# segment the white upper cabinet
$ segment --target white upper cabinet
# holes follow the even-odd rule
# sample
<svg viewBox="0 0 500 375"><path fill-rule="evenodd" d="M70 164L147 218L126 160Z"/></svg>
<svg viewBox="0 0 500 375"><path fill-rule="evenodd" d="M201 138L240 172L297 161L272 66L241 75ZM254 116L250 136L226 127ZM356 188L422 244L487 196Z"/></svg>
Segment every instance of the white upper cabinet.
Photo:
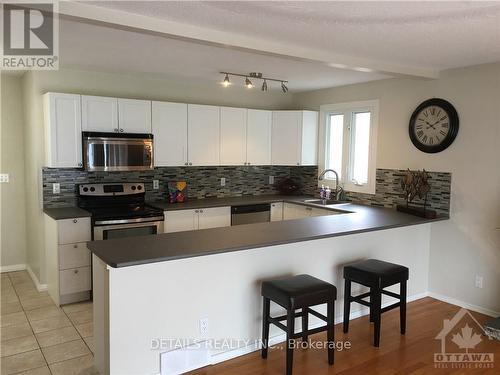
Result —
<svg viewBox="0 0 500 375"><path fill-rule="evenodd" d="M183 166L188 164L187 156L188 148L187 140L188 130L188 105L183 103L156 102L152 102L152 131L154 138L154 166Z"/></svg>
<svg viewBox="0 0 500 375"><path fill-rule="evenodd" d="M317 112L309 111L273 111L272 136L272 165L317 165L318 116Z"/></svg>
<svg viewBox="0 0 500 375"><path fill-rule="evenodd" d="M118 99L118 121L120 132L129 133L151 133L151 101L130 99Z"/></svg>
<svg viewBox="0 0 500 375"><path fill-rule="evenodd" d="M118 132L119 127L118 124L118 99L116 98L95 96L81 96L82 106L82 131L109 132Z"/></svg>
<svg viewBox="0 0 500 375"><path fill-rule="evenodd" d="M70 168L77 168L82 166L82 144L81 103L81 95L53 93L48 93L43 96L44 108L44 120L46 144L45 149L45 166L49 167Z"/></svg>
<svg viewBox="0 0 500 375"><path fill-rule="evenodd" d="M204 105L196 105L188 104L188 143L189 147L188 154L189 165L202 166L208 166L219 165L220 161L220 107Z"/></svg>
<svg viewBox="0 0 500 375"><path fill-rule="evenodd" d="M247 155L246 160L249 165L271 165L271 142L272 120L272 111L248 109L247 114L247 142L246 147Z"/></svg>
<svg viewBox="0 0 500 375"><path fill-rule="evenodd" d="M247 138L246 134L247 128L247 109L243 108L220 107L220 165L242 165L246 163L246 146Z"/></svg>

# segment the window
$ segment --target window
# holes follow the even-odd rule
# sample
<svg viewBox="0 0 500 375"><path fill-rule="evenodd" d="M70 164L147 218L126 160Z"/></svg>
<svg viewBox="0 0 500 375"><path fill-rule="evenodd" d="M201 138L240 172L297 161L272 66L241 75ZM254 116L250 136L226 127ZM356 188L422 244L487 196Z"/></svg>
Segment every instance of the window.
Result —
<svg viewBox="0 0 500 375"><path fill-rule="evenodd" d="M378 109L378 101L365 101L363 102L346 103L321 106L321 130L323 145L320 141L320 169L332 169L338 172L340 183L348 191L361 192L375 194L375 178L376 168L375 164ZM330 172L325 175L325 182L331 186L335 185L335 175Z"/></svg>

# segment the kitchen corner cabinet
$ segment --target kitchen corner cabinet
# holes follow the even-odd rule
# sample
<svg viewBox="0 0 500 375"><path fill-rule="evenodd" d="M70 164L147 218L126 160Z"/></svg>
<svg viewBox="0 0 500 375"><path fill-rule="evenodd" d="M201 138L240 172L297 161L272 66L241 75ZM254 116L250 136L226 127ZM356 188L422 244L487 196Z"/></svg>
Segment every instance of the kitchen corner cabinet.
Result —
<svg viewBox="0 0 500 375"><path fill-rule="evenodd" d="M248 109L247 114L247 126L246 149L247 154L246 159L248 165L271 165L271 142L272 120L272 111Z"/></svg>
<svg viewBox="0 0 500 375"><path fill-rule="evenodd" d="M286 166L299 165L303 166L312 165L317 165L318 116L318 113L314 111L273 111L271 159L273 165L288 165Z"/></svg>
<svg viewBox="0 0 500 375"><path fill-rule="evenodd" d="M242 165L246 164L247 126L247 109L242 108L220 107L220 165Z"/></svg>
<svg viewBox="0 0 500 375"><path fill-rule="evenodd" d="M188 160L189 165L198 166L212 166L220 164L220 107L205 105L196 105L188 104Z"/></svg>
<svg viewBox="0 0 500 375"><path fill-rule="evenodd" d="M154 148L154 166L186 166L188 162L187 156L188 148L187 138L188 132L188 113L187 104L183 103L157 102L155 100L152 104L152 132L154 136L155 147Z"/></svg>
<svg viewBox="0 0 500 375"><path fill-rule="evenodd" d="M86 242L91 240L91 226L90 217L55 220L45 214L45 244L47 264L47 279L48 293L57 305L62 305L90 299L91 291L91 258L90 251L87 249Z"/></svg>
<svg viewBox="0 0 500 375"><path fill-rule="evenodd" d="M226 227L231 225L231 207L217 207L215 208L208 208L184 210L166 211L164 213L165 218L164 229L165 233L204 229L220 227Z"/></svg>
<svg viewBox="0 0 500 375"><path fill-rule="evenodd" d="M270 220L273 221L282 221L283 219L283 202L274 202L276 203L271 203L271 207Z"/></svg>
<svg viewBox="0 0 500 375"><path fill-rule="evenodd" d="M45 138L45 166L55 168L77 168L82 166L81 105L81 100L80 95L56 93L48 93L43 95L44 118Z"/></svg>
<svg viewBox="0 0 500 375"><path fill-rule="evenodd" d="M130 99L118 99L118 120L120 132L129 133L144 133L148 134L151 133L151 101Z"/></svg>
<svg viewBox="0 0 500 375"><path fill-rule="evenodd" d="M105 132L118 132L119 128L118 121L118 98L95 96L89 96L81 95L82 111L82 131Z"/></svg>

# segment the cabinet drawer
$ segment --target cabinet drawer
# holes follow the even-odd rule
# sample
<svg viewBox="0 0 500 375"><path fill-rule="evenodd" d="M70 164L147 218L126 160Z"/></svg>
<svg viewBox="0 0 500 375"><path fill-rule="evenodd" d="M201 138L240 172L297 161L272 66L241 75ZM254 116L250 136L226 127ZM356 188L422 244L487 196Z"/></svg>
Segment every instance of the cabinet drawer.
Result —
<svg viewBox="0 0 500 375"><path fill-rule="evenodd" d="M91 267L80 267L78 268L63 270L59 272L60 282L60 294L62 295L67 294L87 291L91 289Z"/></svg>
<svg viewBox="0 0 500 375"><path fill-rule="evenodd" d="M81 243L69 244L59 245L59 269L62 270L73 268L90 266L90 251L88 250L85 242Z"/></svg>
<svg viewBox="0 0 500 375"><path fill-rule="evenodd" d="M89 217L83 217L85 218L80 218L57 220L58 230L58 244L69 244L90 241L91 239L91 226Z"/></svg>

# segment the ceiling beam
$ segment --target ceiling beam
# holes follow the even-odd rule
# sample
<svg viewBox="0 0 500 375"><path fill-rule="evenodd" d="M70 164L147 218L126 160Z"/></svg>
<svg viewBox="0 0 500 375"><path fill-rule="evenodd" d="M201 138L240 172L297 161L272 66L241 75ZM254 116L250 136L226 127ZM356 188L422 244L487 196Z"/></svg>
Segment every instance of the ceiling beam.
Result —
<svg viewBox="0 0 500 375"><path fill-rule="evenodd" d="M439 78L439 70L410 66L395 65L391 63L336 54L330 51L306 48L301 46L271 41L260 38L251 37L226 31L221 31L173 21L163 20L158 18L150 17L98 6L70 1L60 1L59 6L59 14L64 18L76 19L81 21L107 25L112 27L152 34L199 43L240 50L256 53L303 61L307 61L325 64L335 68L366 72L376 72L394 76L402 76L431 79Z"/></svg>

